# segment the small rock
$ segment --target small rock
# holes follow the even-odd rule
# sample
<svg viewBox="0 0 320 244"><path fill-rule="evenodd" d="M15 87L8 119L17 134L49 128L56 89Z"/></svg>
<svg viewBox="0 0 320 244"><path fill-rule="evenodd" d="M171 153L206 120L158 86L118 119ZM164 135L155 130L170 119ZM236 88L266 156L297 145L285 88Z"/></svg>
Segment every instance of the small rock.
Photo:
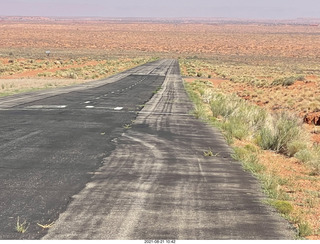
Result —
<svg viewBox="0 0 320 244"><path fill-rule="evenodd" d="M320 125L320 112L314 112L306 114L304 118L304 122L308 124Z"/></svg>

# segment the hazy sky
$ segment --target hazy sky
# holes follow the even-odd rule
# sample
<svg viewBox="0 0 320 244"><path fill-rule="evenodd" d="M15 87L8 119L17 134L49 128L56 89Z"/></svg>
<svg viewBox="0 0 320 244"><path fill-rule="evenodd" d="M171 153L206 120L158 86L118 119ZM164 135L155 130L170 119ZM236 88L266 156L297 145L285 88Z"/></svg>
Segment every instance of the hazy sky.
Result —
<svg viewBox="0 0 320 244"><path fill-rule="evenodd" d="M279 19L298 18L320 18L320 0L0 0L0 15L11 16L9 15L28 16L86 16L109 17L218 17L241 18Z"/></svg>

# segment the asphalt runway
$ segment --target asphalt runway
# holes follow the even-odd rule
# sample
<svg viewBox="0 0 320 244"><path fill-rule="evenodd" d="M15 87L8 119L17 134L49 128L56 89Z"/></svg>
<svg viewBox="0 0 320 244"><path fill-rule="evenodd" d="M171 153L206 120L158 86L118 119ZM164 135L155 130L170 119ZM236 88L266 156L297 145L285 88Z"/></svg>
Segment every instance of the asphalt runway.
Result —
<svg viewBox="0 0 320 244"><path fill-rule="evenodd" d="M80 86L24 95L0 100L1 131L0 162L1 171L0 176L1 186L0 239L48 239L133 240L159 240L177 239L181 240L252 239L293 239L295 234L289 224L273 209L262 202L265 198L256 179L243 170L240 163L231 158L232 151L219 131L192 117L190 113L193 107L184 89L177 60L160 60L117 75L106 80ZM28 232L21 234L15 231L17 216L29 223ZM215 157L205 157L202 153L210 148L215 153ZM54 221L51 228L45 229L36 224L49 225Z"/></svg>
<svg viewBox="0 0 320 244"><path fill-rule="evenodd" d="M0 196L0 239L39 239L47 231L36 224L49 224L62 213L74 195L83 189L94 173L101 165L103 161L115 148L117 139L125 130L126 125L131 124L136 117L137 113L163 83L166 73L173 61L169 60L152 63L138 67L105 80L72 87L37 92L8 97L0 99L0 183L1 187ZM22 223L25 219L29 225L28 230L23 234L17 233L15 229L18 217Z"/></svg>

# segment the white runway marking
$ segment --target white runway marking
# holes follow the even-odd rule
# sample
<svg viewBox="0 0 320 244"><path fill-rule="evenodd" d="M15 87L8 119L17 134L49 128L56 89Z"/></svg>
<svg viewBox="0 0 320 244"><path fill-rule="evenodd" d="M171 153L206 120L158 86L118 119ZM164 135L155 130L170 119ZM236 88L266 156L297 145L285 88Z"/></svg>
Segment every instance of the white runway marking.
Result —
<svg viewBox="0 0 320 244"><path fill-rule="evenodd" d="M67 105L35 105L27 107L29 109L62 109L67 107Z"/></svg>

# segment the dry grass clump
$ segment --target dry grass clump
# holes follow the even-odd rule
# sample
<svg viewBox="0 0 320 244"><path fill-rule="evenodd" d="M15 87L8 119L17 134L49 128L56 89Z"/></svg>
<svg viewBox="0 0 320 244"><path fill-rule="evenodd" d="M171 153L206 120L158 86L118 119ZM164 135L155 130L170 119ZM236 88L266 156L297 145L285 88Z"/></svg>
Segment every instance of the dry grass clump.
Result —
<svg viewBox="0 0 320 244"><path fill-rule="evenodd" d="M269 114L268 118L264 121L264 125L258 132L255 136L256 143L264 150L272 150L278 153L287 154L285 155L291 156L303 149L307 147L306 143L306 139L303 137L304 133L302 126L302 122L296 117L291 114L280 112L282 113Z"/></svg>

